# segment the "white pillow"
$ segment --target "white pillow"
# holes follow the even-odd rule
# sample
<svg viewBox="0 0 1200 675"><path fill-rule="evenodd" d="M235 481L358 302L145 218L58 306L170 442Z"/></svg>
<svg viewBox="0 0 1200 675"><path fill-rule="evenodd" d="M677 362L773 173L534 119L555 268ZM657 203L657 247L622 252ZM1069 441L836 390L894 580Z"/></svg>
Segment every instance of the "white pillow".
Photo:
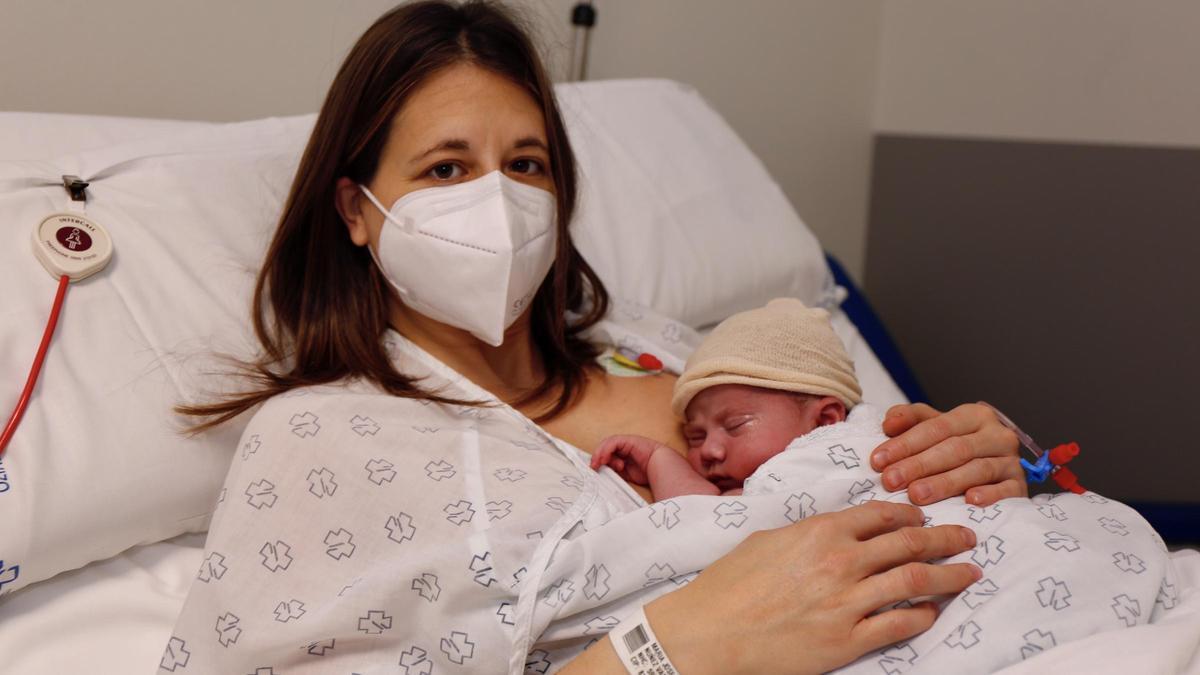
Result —
<svg viewBox="0 0 1200 675"><path fill-rule="evenodd" d="M62 155L78 153L135 140L181 133L214 125L203 122L52 113L0 112L0 160L44 160Z"/></svg>
<svg viewBox="0 0 1200 675"><path fill-rule="evenodd" d="M59 326L29 408L2 461L8 489L0 494L0 558L6 567L20 566L17 579L0 576L0 593L118 553L134 545L162 540L187 531L203 531L241 429L236 424L196 439L183 436L171 406L193 390L196 373L219 366L201 355L217 350L248 354L249 290L313 118L309 117L226 125L47 162L0 163L0 187L43 178L49 184L62 172L94 177L86 214L110 230L116 250L107 269L69 288ZM30 231L46 214L67 209L66 190L52 185L0 191L0 216L9 242L0 248L0 288L6 289L0 311L0 414L8 414L23 383L53 298L55 282L31 254Z"/></svg>
<svg viewBox="0 0 1200 675"><path fill-rule="evenodd" d="M644 304L696 328L782 296L799 298L811 306L828 304L834 286L820 245L761 163L718 114L689 86L665 80L625 80L561 85L556 89L581 172L581 201L573 232L577 246L614 294Z"/></svg>
<svg viewBox="0 0 1200 675"><path fill-rule="evenodd" d="M30 252L29 232L47 214L67 208L67 193L55 184L64 172L92 179L87 215L110 229L116 252L107 270L70 287L57 334L29 409L0 466L0 594L142 544L204 528L242 426L239 422L195 438L184 436L170 406L201 391L228 388L230 381L201 374L221 368L211 353L250 354L254 347L249 325L251 287L314 117L310 116L180 128L174 134L45 161L0 162L0 220L10 241L0 248L0 383L0 415L11 410L41 334L56 284ZM558 90L583 173L583 200L574 229L582 251L617 296L625 296L698 326L782 294L818 302L827 273L818 245L754 157L694 92L665 80L564 85Z"/></svg>

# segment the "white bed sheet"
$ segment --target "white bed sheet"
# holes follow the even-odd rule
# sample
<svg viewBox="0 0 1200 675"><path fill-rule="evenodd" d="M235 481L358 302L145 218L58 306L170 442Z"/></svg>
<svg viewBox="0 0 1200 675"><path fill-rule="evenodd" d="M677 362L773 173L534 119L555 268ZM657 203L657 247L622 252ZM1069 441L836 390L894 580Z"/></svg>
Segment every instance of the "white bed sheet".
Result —
<svg viewBox="0 0 1200 675"><path fill-rule="evenodd" d="M187 534L163 542L137 547L104 561L100 561L29 586L7 596L0 603L0 673L7 675L56 675L64 673L92 673L96 675L131 675L154 672L200 562L205 534Z"/></svg>

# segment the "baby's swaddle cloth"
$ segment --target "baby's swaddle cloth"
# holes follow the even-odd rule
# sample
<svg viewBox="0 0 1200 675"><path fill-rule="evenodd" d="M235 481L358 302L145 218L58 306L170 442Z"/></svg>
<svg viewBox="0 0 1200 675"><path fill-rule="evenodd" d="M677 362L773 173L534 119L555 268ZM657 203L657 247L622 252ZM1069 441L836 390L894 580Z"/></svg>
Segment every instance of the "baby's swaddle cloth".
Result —
<svg viewBox="0 0 1200 675"><path fill-rule="evenodd" d="M841 671L856 673L988 673L1074 639L1154 621L1177 602L1173 571L1163 541L1133 509L1091 492L1081 496L1069 493L1005 500L988 507L970 506L960 497L923 507L927 525L960 524L977 532L978 546L946 561L976 563L984 577L954 598L945 602L933 628L907 641L864 656ZM742 497L689 496L667 500L622 516L559 545L547 574L562 574L561 587L579 590L568 597L544 597L536 608L535 625L547 624L543 645L580 636L691 580L695 572L725 554L752 530L780 527L815 514L836 511L873 500L909 503L905 493L886 493L868 462L868 453L885 440L879 411L860 404L846 422L822 428L793 442L787 450L763 464L747 482ZM617 578L624 580L623 594L607 592ZM639 578L645 590L631 590Z"/></svg>
<svg viewBox="0 0 1200 675"><path fill-rule="evenodd" d="M928 525L959 524L975 530L978 542L974 550L949 558L948 562L973 562L983 570L982 578L944 606L933 628L909 641L865 656L847 668L851 672L988 672L1029 657L1063 642L1099 632L1150 622L1176 602L1173 576L1165 544L1144 519L1128 506L1090 492L1083 495L1066 493L1005 500L988 507L968 506L962 496L922 507ZM865 407L844 424L817 430L762 466L747 486L747 491L797 491L806 503L804 485L814 486L813 508L842 506L878 498L909 503L905 493L886 494L876 485L879 477L868 467L868 452L884 441L879 412Z"/></svg>

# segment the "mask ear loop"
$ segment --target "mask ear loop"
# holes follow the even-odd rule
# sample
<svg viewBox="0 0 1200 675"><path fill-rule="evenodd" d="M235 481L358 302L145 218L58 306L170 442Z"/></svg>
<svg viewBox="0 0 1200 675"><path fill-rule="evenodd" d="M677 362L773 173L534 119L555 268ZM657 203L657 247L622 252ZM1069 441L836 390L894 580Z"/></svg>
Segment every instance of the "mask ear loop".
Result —
<svg viewBox="0 0 1200 675"><path fill-rule="evenodd" d="M390 210L385 208L381 203L365 185L357 185L361 190L386 219L400 227L406 232L411 234L413 231L413 221L408 218L404 218L403 222L398 221L391 213Z"/></svg>
<svg viewBox="0 0 1200 675"><path fill-rule="evenodd" d="M406 288L396 283L387 272L375 248L369 241L366 247L377 268L393 287L405 297L411 297L410 291ZM382 204L378 200L366 186L359 184L359 188L384 216L388 220L396 224L407 231L411 232L411 228L406 228L404 224L398 223L388 210L383 208Z"/></svg>

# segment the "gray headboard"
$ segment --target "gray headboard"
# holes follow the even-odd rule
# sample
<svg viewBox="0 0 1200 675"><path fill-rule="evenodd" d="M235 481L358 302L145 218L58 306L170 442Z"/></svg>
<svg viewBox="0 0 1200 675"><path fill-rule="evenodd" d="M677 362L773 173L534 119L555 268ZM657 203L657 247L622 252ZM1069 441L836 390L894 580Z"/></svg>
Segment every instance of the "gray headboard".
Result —
<svg viewBox="0 0 1200 675"><path fill-rule="evenodd" d="M1200 372L1200 150L882 135L875 140L865 291L934 402L942 407L983 398L1004 410L1045 446L1076 440L1084 453L1072 465L1084 486L1125 501L1200 502L1200 440L1197 431Z"/></svg>

